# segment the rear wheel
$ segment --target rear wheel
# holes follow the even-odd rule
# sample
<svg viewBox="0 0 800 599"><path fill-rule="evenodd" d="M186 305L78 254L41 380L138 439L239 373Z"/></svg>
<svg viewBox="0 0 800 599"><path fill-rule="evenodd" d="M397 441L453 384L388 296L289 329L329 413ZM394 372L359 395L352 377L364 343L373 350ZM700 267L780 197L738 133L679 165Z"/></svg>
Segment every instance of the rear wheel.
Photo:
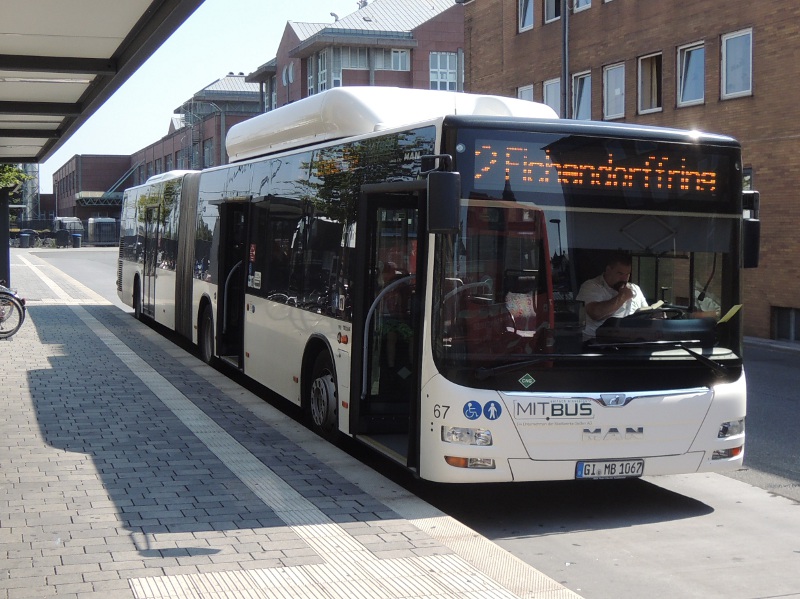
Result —
<svg viewBox="0 0 800 599"><path fill-rule="evenodd" d="M17 332L23 323L24 317L24 309L18 300L9 294L2 293L0 296L0 338L9 338Z"/></svg>
<svg viewBox="0 0 800 599"><path fill-rule="evenodd" d="M213 313L210 304L206 304L202 312L199 323L198 332L198 344L200 356L205 363L210 364L214 357L214 332Z"/></svg>
<svg viewBox="0 0 800 599"><path fill-rule="evenodd" d="M322 352L316 358L312 369L311 380L308 390L307 405L308 412L313 430L328 440L334 441L338 436L338 392L333 365L327 352Z"/></svg>
<svg viewBox="0 0 800 599"><path fill-rule="evenodd" d="M134 282L133 301L134 315L137 320L142 320L142 301L140 285L138 279Z"/></svg>

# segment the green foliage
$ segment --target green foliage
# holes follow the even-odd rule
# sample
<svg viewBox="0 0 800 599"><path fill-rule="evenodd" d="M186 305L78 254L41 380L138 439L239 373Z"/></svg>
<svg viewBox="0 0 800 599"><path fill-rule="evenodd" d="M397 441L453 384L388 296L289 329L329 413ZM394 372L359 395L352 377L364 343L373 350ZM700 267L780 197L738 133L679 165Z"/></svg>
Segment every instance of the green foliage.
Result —
<svg viewBox="0 0 800 599"><path fill-rule="evenodd" d="M13 187L20 183L21 183L30 178L30 176L26 175L22 170L15 166L10 164L0 164L0 187Z"/></svg>

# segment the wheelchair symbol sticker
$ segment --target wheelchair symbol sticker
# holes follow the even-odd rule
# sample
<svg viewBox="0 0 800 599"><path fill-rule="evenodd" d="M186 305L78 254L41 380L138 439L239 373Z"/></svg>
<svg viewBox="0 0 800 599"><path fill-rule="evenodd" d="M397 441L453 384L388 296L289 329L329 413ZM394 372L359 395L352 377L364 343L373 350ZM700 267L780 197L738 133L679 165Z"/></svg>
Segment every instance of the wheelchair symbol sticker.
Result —
<svg viewBox="0 0 800 599"><path fill-rule="evenodd" d="M486 403L486 404L483 408L483 414L487 419L492 420L496 420L500 416L502 412L502 408L500 403L493 400Z"/></svg>
<svg viewBox="0 0 800 599"><path fill-rule="evenodd" d="M463 412L466 418L470 420L475 420L481 416L482 410L481 405L477 402L470 401L466 403L463 409Z"/></svg>

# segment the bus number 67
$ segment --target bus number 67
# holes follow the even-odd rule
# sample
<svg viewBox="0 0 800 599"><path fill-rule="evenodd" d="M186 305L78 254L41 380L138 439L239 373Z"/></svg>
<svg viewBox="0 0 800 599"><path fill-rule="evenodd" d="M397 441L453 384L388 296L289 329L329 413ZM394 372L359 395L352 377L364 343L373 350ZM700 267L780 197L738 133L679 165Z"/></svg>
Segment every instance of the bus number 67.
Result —
<svg viewBox="0 0 800 599"><path fill-rule="evenodd" d="M445 418L450 408L450 405L445 405L435 404L433 407L433 413L435 418L437 419L441 418Z"/></svg>

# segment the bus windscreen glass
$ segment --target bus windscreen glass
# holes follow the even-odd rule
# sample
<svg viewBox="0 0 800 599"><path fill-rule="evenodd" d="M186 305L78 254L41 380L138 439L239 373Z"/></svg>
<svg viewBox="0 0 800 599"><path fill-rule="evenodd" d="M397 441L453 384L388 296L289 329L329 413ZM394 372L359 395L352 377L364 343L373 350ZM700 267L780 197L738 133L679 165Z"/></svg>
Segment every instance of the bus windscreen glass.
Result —
<svg viewBox="0 0 800 599"><path fill-rule="evenodd" d="M737 232L741 217L736 148L610 138L566 136L527 132L464 130L459 133L455 162L462 178L462 204L460 233L440 238L435 262L433 303L443 308L434 314L434 355L442 373L463 385L519 390L521 376L529 375L540 389L616 389L623 371L629 387L646 389L666 382L669 362L692 373L686 380L693 384L708 384L723 372L735 377L735 367L726 371L697 360L685 347L694 348L720 363L740 365L740 317L718 324L719 320L740 302ZM592 280L600 286L608 261L622 254L628 259L629 286L636 289L638 306L657 307L647 315L617 314L593 322L586 310L588 285ZM609 298L618 293L606 288Z"/></svg>

